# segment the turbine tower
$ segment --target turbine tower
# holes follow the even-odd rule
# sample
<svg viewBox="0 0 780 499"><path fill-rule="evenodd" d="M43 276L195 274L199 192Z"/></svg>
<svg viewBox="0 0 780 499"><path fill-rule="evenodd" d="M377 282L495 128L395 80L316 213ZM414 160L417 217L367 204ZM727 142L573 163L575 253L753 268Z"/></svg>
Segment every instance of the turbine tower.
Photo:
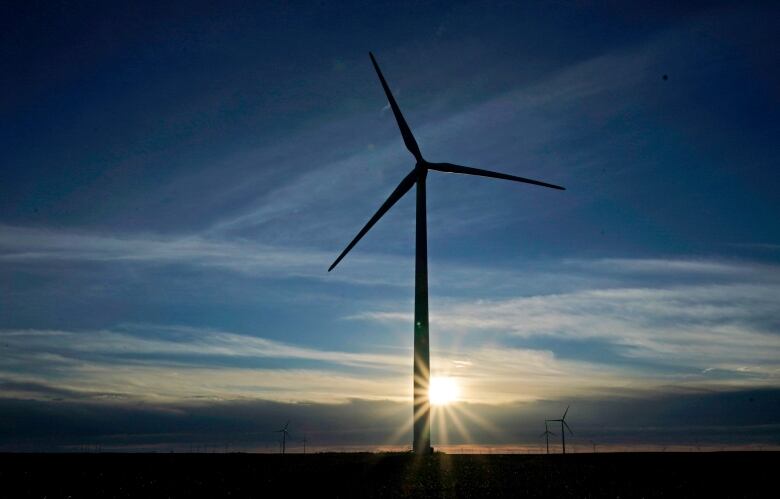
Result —
<svg viewBox="0 0 780 499"><path fill-rule="evenodd" d="M289 433L287 429L290 423L289 419L286 424L281 429L273 431L277 433L282 433L281 448L281 453L285 455L286 447L286 439L289 435Z"/></svg>
<svg viewBox="0 0 780 499"><path fill-rule="evenodd" d="M565 418L569 409L568 405L561 419L555 419L545 420L545 422L561 422L562 446L562 453L565 454L565 436L564 427L569 431L570 435L574 435L570 428L568 424L566 423Z"/></svg>
<svg viewBox="0 0 780 499"><path fill-rule="evenodd" d="M546 420L545 423L545 431L540 435L545 437L546 441L546 453L549 454L549 437L550 435L555 436L555 434L554 433L549 431L548 424Z"/></svg>
<svg viewBox="0 0 780 499"><path fill-rule="evenodd" d="M418 454L428 454L432 452L430 441L430 411L428 390L430 377L429 344L427 257L426 194L426 178L429 170L451 173L456 173L488 177L532 184L545 187L563 190L560 186L517 176L448 163L432 163L425 160L414 137L397 104L373 54L369 53L374 68L378 76L396 120L406 147L416 160L415 166L402 180L386 200L336 259L328 270L330 272L388 210L416 184L416 238L415 283L414 343L413 364L413 451Z"/></svg>

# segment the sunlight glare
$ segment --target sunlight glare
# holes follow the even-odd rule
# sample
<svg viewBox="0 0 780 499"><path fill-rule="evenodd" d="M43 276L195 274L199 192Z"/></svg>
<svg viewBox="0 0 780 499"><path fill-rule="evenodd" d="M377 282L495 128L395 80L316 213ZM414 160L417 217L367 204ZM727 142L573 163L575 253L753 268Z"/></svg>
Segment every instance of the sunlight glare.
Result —
<svg viewBox="0 0 780 499"><path fill-rule="evenodd" d="M457 401L459 396L459 388L454 378L448 377L433 377L430 382L429 393L430 403L433 405L446 405Z"/></svg>

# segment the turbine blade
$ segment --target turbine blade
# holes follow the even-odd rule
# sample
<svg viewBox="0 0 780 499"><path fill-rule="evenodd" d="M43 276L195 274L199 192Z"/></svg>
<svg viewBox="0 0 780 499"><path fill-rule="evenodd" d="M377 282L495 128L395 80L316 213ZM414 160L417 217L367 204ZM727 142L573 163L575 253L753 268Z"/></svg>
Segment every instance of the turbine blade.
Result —
<svg viewBox="0 0 780 499"><path fill-rule="evenodd" d="M422 156L417 143L397 104L385 79L374 57L373 53L369 52L372 63L376 71L395 117L406 147L414 156L418 161L422 161Z"/></svg>
<svg viewBox="0 0 780 499"><path fill-rule="evenodd" d="M327 271L330 272L370 229L394 204L405 195L415 183L417 179L416 177L417 171L413 169L399 184L377 211L360 231L357 235L342 252Z"/></svg>
<svg viewBox="0 0 780 499"><path fill-rule="evenodd" d="M565 418L568 412L570 406L567 406L567 407L561 419L564 420L565 420Z"/></svg>
<svg viewBox="0 0 780 499"><path fill-rule="evenodd" d="M284 426L284 430L286 431L290 423L290 420L288 420Z"/></svg>
<svg viewBox="0 0 780 499"><path fill-rule="evenodd" d="M568 430L571 435L573 435L573 433L568 424L564 421L562 421L563 425L565 425L566 429Z"/></svg>
<svg viewBox="0 0 780 499"><path fill-rule="evenodd" d="M540 181L512 175L475 168L457 165L449 163L427 163L427 168L443 172L466 174L509 180L537 185L561 190L565 190L564 187Z"/></svg>

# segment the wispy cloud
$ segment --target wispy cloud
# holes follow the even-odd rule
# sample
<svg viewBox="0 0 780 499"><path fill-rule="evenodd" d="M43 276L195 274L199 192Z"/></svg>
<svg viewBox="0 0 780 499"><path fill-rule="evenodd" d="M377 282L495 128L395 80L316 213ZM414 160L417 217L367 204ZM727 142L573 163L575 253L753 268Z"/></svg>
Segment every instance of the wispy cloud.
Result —
<svg viewBox="0 0 780 499"><path fill-rule="evenodd" d="M0 330L4 353L0 366L0 377L6 384L8 396L15 394L46 399L90 398L95 399L185 400L198 398L336 402L354 398L408 400L411 392L410 374L411 352L405 349L388 353L336 351L297 346L256 337L200 328L146 325L132 325L109 330L86 331L38 330ZM454 376L462 388L465 401L496 404L518 400L536 400L553 396L633 387L643 389L652 386L640 377L627 378L624 370L582 361L559 359L550 351L484 345L462 351L433 349L433 374ZM281 361L268 365L268 359Z"/></svg>
<svg viewBox="0 0 780 499"><path fill-rule="evenodd" d="M403 356L364 352L332 351L296 346L251 336L199 328L145 325L136 325L112 330L86 331L40 330L0 330L4 353L0 369L10 394L14 392L28 392L33 385L51 387L41 392L48 397L53 393L60 399L67 392L92 394L95 399L109 394L122 398L179 400L200 397L235 399L247 397L274 400L344 400L348 398L400 398L406 393L405 384L398 383L410 361ZM269 368L266 359L280 360Z"/></svg>
<svg viewBox="0 0 780 499"><path fill-rule="evenodd" d="M478 166L492 167L529 176L540 175L552 181L560 177L556 157L548 154L570 138L561 123L569 118L572 107L597 111L605 118L617 114L632 103L630 99L615 99L616 92L635 87L664 46L661 40L653 40L646 45L594 57L548 74L542 79L499 94L489 94L463 108L448 109L446 113L429 111L444 108L442 101L428 103L429 110L415 110L425 118L413 126L423 149L430 157L453 161L477 157L482 159ZM382 135L366 134L366 144L346 153L333 145L335 136L351 135L346 143L357 145L353 135L361 133L365 124L352 115L336 122L329 121L291 137L272 148L285 153L256 152L254 160L239 157L238 162L262 164L275 171L280 162L284 164L284 174L274 173L272 188L259 188L256 199L226 213L205 231L211 234L228 233L303 241L331 240L334 233L347 238L363 224L413 164L413 159L402 146L391 116L383 116ZM481 213L464 207L462 202L448 210L449 221L464 231L484 223L485 218L504 218L500 211ZM567 157L566 171L573 172L581 165L590 164L600 152L598 144L591 150L570 151L578 159L574 164ZM236 182L229 182L229 193L244 192L249 184L258 187L255 177L268 178L268 173L250 173ZM459 199L479 199L482 188L457 188ZM515 156L518 136L505 130L522 130L523 160L519 165ZM448 88L441 88L443 99L448 99ZM431 216L438 216L434 205ZM366 207L356 213L355 206Z"/></svg>
<svg viewBox="0 0 780 499"><path fill-rule="evenodd" d="M780 378L780 339L777 312L780 308L780 270L775 266L735 260L695 259L610 259L550 261L534 271L454 267L440 273L447 277L434 285L433 331L448 331L438 344L433 367L455 371L474 399L500 401L542 397L545 391L594 391L628 386L643 387L672 382L695 385L775 386ZM238 382L241 370L217 357L295 360L288 366L258 366L263 375L262 396L291 397L296 383L305 388L297 396L329 399L359 393L371 398L371 391L402 397L407 387L403 380L404 356L327 351L314 347L296 347L260 338L211 329L149 326L145 335L123 328L85 332L41 330L5 331L3 340L14 347L4 364L6 375L35 372L35 364L64 369L71 374L80 371L81 362L91 364L102 380L114 379L117 392L123 375L137 379L146 372L151 379L172 369L192 371L200 377L215 368L210 380L225 378L209 394L259 394ZM0 262L16 265L47 260L76 260L153 265L182 265L208 266L260 276L322 278L331 255L313 251L297 251L243 241L210 240L202 237L117 236L3 226L0 232ZM341 277L348 283L388 283L409 286L409 281L396 270L410 264L395 257L356 256L354 272ZM504 298L479 299L454 293L457 280L479 289L493 282L522 282L530 280L545 283L546 289L514 284L503 291ZM412 322L408 306L400 311L398 301L386 301L381 309L353 314L352 318L402 325ZM380 369L396 374L377 373L369 388L361 385L367 381L343 372L344 367L370 371ZM577 345L586 342L603 353L588 359L577 355ZM177 382L163 393L198 393L189 382ZM334 386L349 387L331 394L317 379L340 380ZM560 341L558 345L539 343L539 338ZM108 369L108 359L126 366ZM47 381L22 377L12 381ZM324 364L304 367L305 360ZM98 392L112 391L110 386L100 386ZM518 385L517 376L530 382Z"/></svg>
<svg viewBox="0 0 780 499"><path fill-rule="evenodd" d="M708 383L706 377L689 373L707 374L711 368L722 374L711 382L774 387L780 382L780 339L777 311L780 307L780 285L777 268L770 266L762 269L767 282L754 283L755 268L747 264L651 260L628 261L622 260L617 262L597 262L590 267L597 270L607 263L611 271L657 273L676 271L678 282L656 287L638 287L632 284L616 285L602 289L584 289L567 292L493 300L442 299L432 311L432 322L436 329L465 338L462 342L479 343L485 338L507 344L532 345L534 340L546 338L563 341L559 353L577 357L576 351L583 342L602 345L604 365L615 363L615 353L625 365L653 362L655 375L680 382ZM384 322L408 323L411 319L410 312L384 311L359 313L355 318ZM717 277L728 276L729 282L696 282L713 274ZM683 271L695 274L686 277Z"/></svg>
<svg viewBox="0 0 780 499"><path fill-rule="evenodd" d="M652 259L604 258L589 260L571 260L566 263L585 266L604 271L613 271L621 273L630 272L652 274L664 273L683 274L709 274L736 275L744 277L746 273L752 271L757 274L761 274L764 269L771 271L776 278L780 278L780 270L775 266L764 266L753 263L747 265L743 262L718 261L710 259Z"/></svg>
<svg viewBox="0 0 780 499"><path fill-rule="evenodd" d="M269 245L240 239L229 240L210 238L198 235L176 236L125 233L109 234L83 231L0 226L0 265L42 262L75 261L124 264L171 265L189 265L220 268L256 276L325 278L356 283L399 284L392 273L377 271L388 266L402 267L408 263L390 255L355 255L351 260L351 268L330 276L326 271L335 253L302 248Z"/></svg>
<svg viewBox="0 0 780 499"><path fill-rule="evenodd" d="M510 210L510 200L489 194L495 186L470 179L439 186L445 193L459 201L444 207L432 201L429 217L446 219L447 224L430 224L450 233L481 229L525 217L541 218L598 196L607 188L592 175L596 165L609 167L612 174L649 166L647 162L619 159L627 152L615 146L622 141L633 145L648 140L629 130L610 130L610 135L602 136L602 126L643 104L637 95L647 95L658 81L657 68L679 44L678 40L689 28L678 26L633 46L623 47L542 74L538 79L499 93L480 95L479 99L453 108L449 102L434 101L408 110L415 117L414 130L427 157L444 161L477 162L482 166L565 184L576 183L580 188L568 193L564 203L540 203L535 194L521 196L530 200L526 210ZM347 243L414 163L401 144L391 116L384 116L380 136L363 132L364 123L349 115L348 124L328 122L286 140L285 175L277 177L271 189L263 189L256 200L221 214L222 218L211 226L209 233L231 233L253 238L280 239L306 245L324 242ZM341 137L348 126L354 126L349 143L355 146L354 134L365 134L367 143L347 153L329 154L325 161L313 161L310 150L332 151L326 139L336 134ZM400 218L388 217L374 229L375 234L392 229ZM574 115L594 124L590 131L570 125ZM444 88L440 101L451 99ZM295 159L295 151L303 152L300 162ZM411 209L398 206L394 211ZM372 71L366 61L365 71Z"/></svg>

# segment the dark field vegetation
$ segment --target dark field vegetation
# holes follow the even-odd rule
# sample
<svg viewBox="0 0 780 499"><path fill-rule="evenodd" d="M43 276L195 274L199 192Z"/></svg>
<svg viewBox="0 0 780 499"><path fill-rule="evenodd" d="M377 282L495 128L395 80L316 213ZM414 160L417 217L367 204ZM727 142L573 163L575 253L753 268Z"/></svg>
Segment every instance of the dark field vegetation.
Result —
<svg viewBox="0 0 780 499"><path fill-rule="evenodd" d="M215 497L628 497L774 497L780 454L769 452L729 452L725 453L636 453L552 455L436 455L420 459L408 454L290 454L286 455L210 454L0 454L0 479L7 497Z"/></svg>

